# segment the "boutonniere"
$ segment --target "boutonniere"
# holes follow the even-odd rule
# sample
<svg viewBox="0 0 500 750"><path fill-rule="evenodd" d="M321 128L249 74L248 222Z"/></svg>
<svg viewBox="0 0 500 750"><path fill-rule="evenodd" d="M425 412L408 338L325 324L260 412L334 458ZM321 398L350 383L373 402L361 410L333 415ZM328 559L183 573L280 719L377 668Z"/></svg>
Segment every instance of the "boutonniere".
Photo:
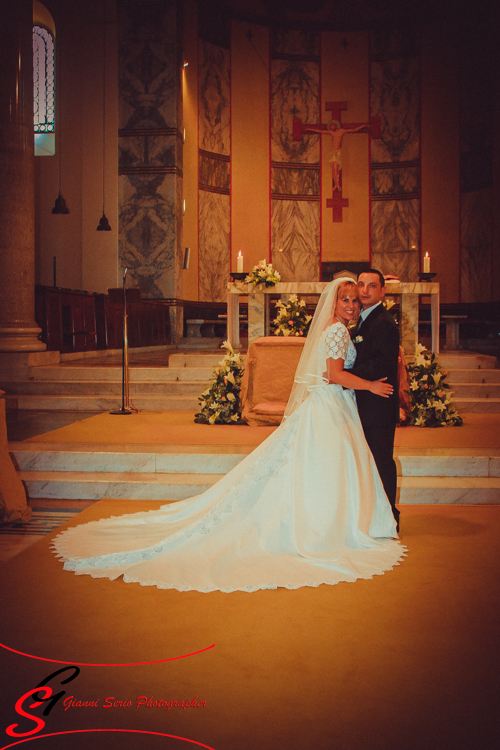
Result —
<svg viewBox="0 0 500 750"><path fill-rule="evenodd" d="M358 344L362 342L363 340L363 338L360 334L353 339L354 344Z"/></svg>

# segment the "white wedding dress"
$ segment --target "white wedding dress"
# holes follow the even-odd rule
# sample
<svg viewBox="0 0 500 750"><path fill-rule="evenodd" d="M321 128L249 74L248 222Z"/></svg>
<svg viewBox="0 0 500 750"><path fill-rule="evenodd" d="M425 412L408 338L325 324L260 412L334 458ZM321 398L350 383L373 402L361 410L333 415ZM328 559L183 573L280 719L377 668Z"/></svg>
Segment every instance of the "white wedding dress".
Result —
<svg viewBox="0 0 500 750"><path fill-rule="evenodd" d="M278 429L214 486L197 497L163 506L158 510L108 518L71 528L58 535L52 546L68 571L113 579L122 575L125 581L184 591L251 591L284 587L289 589L370 578L395 566L406 552L397 539L394 517L361 427L353 392L336 385L322 383L311 387L303 403ZM327 357L344 358L346 370L353 365L356 353L346 328L337 322L324 330L320 342L320 358L325 365Z"/></svg>

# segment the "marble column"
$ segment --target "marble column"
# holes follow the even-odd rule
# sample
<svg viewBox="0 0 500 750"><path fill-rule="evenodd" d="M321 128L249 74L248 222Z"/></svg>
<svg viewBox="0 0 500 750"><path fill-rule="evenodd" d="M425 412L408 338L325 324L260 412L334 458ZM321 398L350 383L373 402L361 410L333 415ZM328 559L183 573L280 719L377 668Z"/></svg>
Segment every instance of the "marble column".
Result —
<svg viewBox="0 0 500 750"><path fill-rule="evenodd" d="M34 237L34 137L33 114L33 54L32 41L33 11L32 0L1 0L0 4L5 32L0 45L0 171L2 178L0 189L0 352L19 353L42 351L47 347L37 338L41 330L34 320L34 280L35 260Z"/></svg>

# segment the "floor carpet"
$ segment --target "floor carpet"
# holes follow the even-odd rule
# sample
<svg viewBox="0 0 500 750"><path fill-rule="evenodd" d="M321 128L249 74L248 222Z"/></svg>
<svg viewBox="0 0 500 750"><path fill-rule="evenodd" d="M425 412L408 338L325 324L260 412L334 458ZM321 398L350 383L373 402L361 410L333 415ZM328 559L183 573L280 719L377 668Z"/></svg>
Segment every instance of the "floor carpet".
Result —
<svg viewBox="0 0 500 750"><path fill-rule="evenodd" d="M143 412L126 416L114 416L107 413L102 413L32 438L35 442L140 444L205 445L228 445L233 444L258 445L273 431L275 427L252 427L245 425L202 425L193 423L194 412ZM452 448L466 446L470 448L500 448L500 414L465 414L463 426L428 429L416 427L401 427L396 430L395 447Z"/></svg>
<svg viewBox="0 0 500 750"><path fill-rule="evenodd" d="M30 709L27 697L23 709L46 724L34 737L39 750L105 749L180 750L198 746L226 750L489 750L498 746L498 549L500 506L407 506L401 539L410 551L400 566L382 576L335 586L229 594L168 591L66 573L50 550L47 536L1 566L0 582L4 615L0 624L0 642L16 651L55 661L43 661L2 649L1 729L18 722L17 732L37 730L33 719L15 713L14 703L55 671L66 667L62 662L115 666L80 666L79 675L74 668L47 680L54 692L47 703ZM102 501L83 511L67 525L147 508L145 501ZM40 735L92 729L122 730L111 732L62 734L44 739ZM2 748L18 740L3 734ZM153 664L137 663L173 659Z"/></svg>

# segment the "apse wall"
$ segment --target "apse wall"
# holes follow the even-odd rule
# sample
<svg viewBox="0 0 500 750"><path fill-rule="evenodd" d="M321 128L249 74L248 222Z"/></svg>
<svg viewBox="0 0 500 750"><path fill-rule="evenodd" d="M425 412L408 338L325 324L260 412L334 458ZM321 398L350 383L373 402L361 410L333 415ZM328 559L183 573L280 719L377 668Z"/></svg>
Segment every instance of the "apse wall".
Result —
<svg viewBox="0 0 500 750"><path fill-rule="evenodd" d="M246 271L263 258L272 262L286 280L319 280L324 262L349 263L369 262L404 281L417 281L424 252L431 254L432 271L442 272L443 301L459 300L460 237L458 60L454 35L445 40L454 54L445 57L439 44L415 26L378 27L375 31L335 32L270 28L233 19L231 24L217 23L218 35L191 11L184 33L186 68L184 126L194 157L194 140L198 147L196 194L194 175L185 169L183 189L192 191L184 220L184 238L198 262L184 274L184 288L201 299L225 300L225 284L241 249ZM330 135L303 132L294 134L294 117L303 124L326 125L334 114L351 129L367 124L361 132L345 133L342 144L342 192L333 191ZM221 120L214 126L213 147L207 147L207 123L214 122L215 111ZM342 205L335 213L332 204L339 201Z"/></svg>
<svg viewBox="0 0 500 750"><path fill-rule="evenodd" d="M82 0L77 4L46 0L55 21L58 86L56 157L36 157L36 282L53 284L53 256L57 258L57 286L101 292L120 283L124 265L145 296L224 301L226 284L241 249L246 272L261 259L271 260L286 280L320 279L324 263L370 262L406 281L416 281L423 253L428 252L445 302L498 299L499 264L498 243L498 140L492 127L494 96L486 75L489 57L476 54L482 40L464 37L456 24L385 22L345 31L250 22L222 13L223 5L190 1ZM331 135L305 131L304 126L326 124L332 119L362 131L345 134L341 148L341 191L333 190ZM70 214L51 214L60 186ZM111 232L95 232L104 203ZM184 247L191 248L189 269L181 270ZM103 54L103 8L106 47Z"/></svg>

